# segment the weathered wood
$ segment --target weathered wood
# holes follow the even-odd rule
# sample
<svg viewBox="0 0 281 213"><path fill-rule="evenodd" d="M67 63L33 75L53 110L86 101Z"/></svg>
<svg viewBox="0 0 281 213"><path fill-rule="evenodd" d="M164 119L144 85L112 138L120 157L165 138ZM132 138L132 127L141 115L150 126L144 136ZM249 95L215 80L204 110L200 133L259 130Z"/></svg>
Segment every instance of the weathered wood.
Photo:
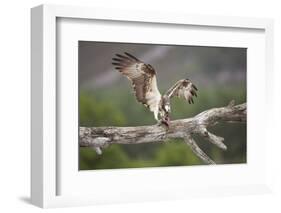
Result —
<svg viewBox="0 0 281 213"><path fill-rule="evenodd" d="M207 110L199 114L192 118L171 121L170 127L168 128L164 125L157 125L130 127L80 127L80 131L79 142L81 147L94 147L98 154L102 154L101 150L111 144L128 144L151 143L158 143L164 142L169 139L179 138L184 140L190 147L193 152L203 161L208 164L212 164L216 163L213 161L201 150L192 137L193 134L198 134L213 144L224 150L228 149L224 143L223 144L224 138L211 134L207 129L207 127L212 126L219 122L245 122L247 115L246 108L246 103L234 106L234 101L231 101L229 105L225 107L215 108Z"/></svg>
<svg viewBox="0 0 281 213"><path fill-rule="evenodd" d="M203 151L197 144L192 137L188 136L189 137L184 138L184 140L186 143L191 149L201 160L207 164L215 164L215 162L208 156Z"/></svg>

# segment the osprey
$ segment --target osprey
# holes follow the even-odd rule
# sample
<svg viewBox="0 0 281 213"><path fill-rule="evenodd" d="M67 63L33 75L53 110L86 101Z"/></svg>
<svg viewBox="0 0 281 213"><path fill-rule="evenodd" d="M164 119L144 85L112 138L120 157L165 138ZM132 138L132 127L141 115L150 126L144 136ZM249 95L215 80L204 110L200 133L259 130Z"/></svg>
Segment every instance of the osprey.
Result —
<svg viewBox="0 0 281 213"><path fill-rule="evenodd" d="M198 90L194 84L188 79L183 79L178 81L163 95L161 95L157 87L156 72L154 68L150 64L146 64L138 59L134 56L126 52L125 51L124 55L116 54L116 57L111 60L113 60L113 64L118 71L124 75L131 81L137 101L143 104L152 112L154 113L154 117L158 123L162 123L168 126L170 121L169 114L171 111L170 103L170 99L175 96L182 98L188 101L189 104L194 103L193 96L197 96L196 90ZM160 120L158 117L160 114Z"/></svg>

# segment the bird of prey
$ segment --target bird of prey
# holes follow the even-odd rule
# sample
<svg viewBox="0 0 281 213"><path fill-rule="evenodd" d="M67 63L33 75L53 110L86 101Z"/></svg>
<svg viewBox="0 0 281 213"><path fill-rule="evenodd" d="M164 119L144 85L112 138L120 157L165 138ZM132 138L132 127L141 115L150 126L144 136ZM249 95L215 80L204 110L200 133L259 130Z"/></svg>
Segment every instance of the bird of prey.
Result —
<svg viewBox="0 0 281 213"><path fill-rule="evenodd" d="M154 68L149 64L143 62L131 54L126 52L122 55L117 53L113 60L112 64L114 65L116 70L117 70L125 76L131 81L137 101L141 103L154 113L154 117L159 124L164 124L169 127L170 123L170 119L169 115L171 111L170 103L170 99L175 96L186 99L189 104L194 103L193 98L194 96L197 97L197 87L188 79L182 79L178 81L163 95L161 95L158 89L157 85L156 72ZM160 120L158 117L160 114Z"/></svg>

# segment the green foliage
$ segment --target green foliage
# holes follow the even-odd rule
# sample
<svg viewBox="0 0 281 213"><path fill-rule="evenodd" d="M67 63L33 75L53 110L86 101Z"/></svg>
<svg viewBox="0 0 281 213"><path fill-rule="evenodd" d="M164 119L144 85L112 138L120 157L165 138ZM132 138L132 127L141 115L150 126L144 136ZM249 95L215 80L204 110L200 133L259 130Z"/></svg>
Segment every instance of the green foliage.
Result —
<svg viewBox="0 0 281 213"><path fill-rule="evenodd" d="M126 119L123 113L116 108L113 103L110 102L110 100L106 101L107 102L101 101L97 101L95 97L95 96L82 92L80 94L79 107L81 108L79 109L80 121L80 126L99 126L111 124L112 125L122 125L126 123Z"/></svg>
<svg viewBox="0 0 281 213"><path fill-rule="evenodd" d="M126 168L129 161L129 159L125 152L124 152L120 146L116 145L113 145L104 150L102 155L97 155L94 149L90 148L80 148L80 170L99 169L105 169L122 168Z"/></svg>
<svg viewBox="0 0 281 213"><path fill-rule="evenodd" d="M156 153L156 166L175 166L192 165L196 165L201 163L199 159L192 152L186 144L181 141L174 140L170 140L170 141L162 145L162 146Z"/></svg>

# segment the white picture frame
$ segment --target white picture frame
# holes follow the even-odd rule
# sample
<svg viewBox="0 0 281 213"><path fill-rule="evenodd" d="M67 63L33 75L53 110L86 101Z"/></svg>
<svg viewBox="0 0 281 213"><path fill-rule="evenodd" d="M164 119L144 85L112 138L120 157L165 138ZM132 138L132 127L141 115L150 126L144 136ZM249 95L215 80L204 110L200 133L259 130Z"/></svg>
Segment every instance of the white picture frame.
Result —
<svg viewBox="0 0 281 213"><path fill-rule="evenodd" d="M260 70L260 77L257 82L265 83L260 92L266 100L255 113L264 113L263 122L265 131L261 132L262 136L259 142L264 138L265 144L259 146L255 152L260 152L263 146L269 151L270 130L269 126L272 110L265 112L264 108L272 109L273 100L269 93L273 86L273 21L269 19L246 18L236 17L222 17L198 15L157 13L145 11L132 11L66 6L42 5L31 9L31 38L32 44L31 48L32 64L32 110L31 127L32 131L31 156L31 200L33 204L44 208L49 207L84 205L99 203L108 203L133 201L175 199L199 196L245 194L269 192L271 187L271 176L269 156L268 152L261 156L263 163L262 167L256 168L257 174L265 173L251 184L245 178L231 184L231 180L223 183L219 181L216 185L199 185L199 181L190 178L194 187L186 186L179 189L179 185L171 185L162 190L160 184L164 185L167 180L172 181L176 177L172 175L165 179L147 195L145 193L145 187L141 184L144 190L139 193L136 187L134 197L131 189L123 190L125 186L110 194L103 186L97 195L84 194L85 188L79 194L60 194L58 185L62 184L59 175L63 165L59 166L58 160L63 149L58 151L57 141L58 137L57 126L58 116L57 112L58 102L57 89L61 83L57 76L57 50L58 46L57 39L57 23L60 18L67 19L115 21L122 25L122 22L147 23L164 26L197 26L211 28L226 29L230 32L235 29L248 30L257 30L263 33L261 40L265 42L262 54L263 66ZM128 170L118 171L120 176L131 174L145 178L147 174L157 177L156 169ZM219 167L215 170L204 169L219 174L223 172L234 174L238 171L247 173L247 168L240 164L239 168L227 167ZM69 176L68 191L79 189L73 179ZM106 180L107 173L99 173L99 181ZM181 169L165 168L166 175ZM252 98L252 106L258 99ZM85 186L89 178L84 178ZM249 96L255 92L250 90ZM251 80L254 76L248 76ZM88 190L93 190L90 186Z"/></svg>

